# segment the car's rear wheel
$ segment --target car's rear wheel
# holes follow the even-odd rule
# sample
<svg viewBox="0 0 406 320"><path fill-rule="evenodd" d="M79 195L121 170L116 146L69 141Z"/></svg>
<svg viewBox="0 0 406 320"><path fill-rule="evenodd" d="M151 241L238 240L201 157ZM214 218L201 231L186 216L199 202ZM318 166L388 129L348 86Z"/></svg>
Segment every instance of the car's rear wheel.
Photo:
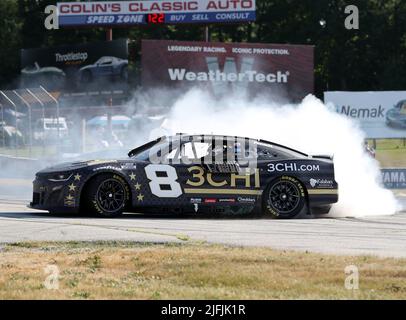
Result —
<svg viewBox="0 0 406 320"><path fill-rule="evenodd" d="M129 200L129 189L127 184L122 177L115 174L100 174L92 179L87 186L84 193L84 208L91 213L97 214L102 217L115 217L122 214Z"/></svg>
<svg viewBox="0 0 406 320"><path fill-rule="evenodd" d="M296 178L288 176L282 176L272 181L265 190L263 196L263 213L273 218L282 219L290 219L296 217L306 207L306 194L303 185Z"/></svg>

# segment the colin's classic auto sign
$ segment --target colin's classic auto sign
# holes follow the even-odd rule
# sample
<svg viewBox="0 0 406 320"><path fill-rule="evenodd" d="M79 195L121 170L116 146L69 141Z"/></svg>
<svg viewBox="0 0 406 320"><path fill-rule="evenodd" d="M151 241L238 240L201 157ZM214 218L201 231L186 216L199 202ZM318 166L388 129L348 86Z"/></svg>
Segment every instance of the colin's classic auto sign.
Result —
<svg viewBox="0 0 406 320"><path fill-rule="evenodd" d="M105 25L125 25L151 23L206 23L255 21L255 0L168 0L166 1L117 1L95 2L62 2L57 4L59 20L59 26Z"/></svg>

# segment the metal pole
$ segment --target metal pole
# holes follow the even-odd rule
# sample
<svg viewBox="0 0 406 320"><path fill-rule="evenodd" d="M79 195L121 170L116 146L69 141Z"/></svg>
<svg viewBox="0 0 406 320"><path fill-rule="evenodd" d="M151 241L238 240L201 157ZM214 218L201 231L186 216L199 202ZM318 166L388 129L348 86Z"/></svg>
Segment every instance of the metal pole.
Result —
<svg viewBox="0 0 406 320"><path fill-rule="evenodd" d="M58 153L59 155L60 150L61 142L59 122L60 114L60 109L58 100L52 96L49 92L44 89L43 86L40 86L40 87L45 93L46 94L54 101L56 105L57 117L57 129L58 139L58 143L57 147Z"/></svg>
<svg viewBox="0 0 406 320"><path fill-rule="evenodd" d="M207 24L204 29L204 37L206 42L210 42L210 32L209 27Z"/></svg>
<svg viewBox="0 0 406 320"><path fill-rule="evenodd" d="M1 109L2 123L2 143L4 150L5 148L5 130L4 113L4 108L2 104L0 104Z"/></svg>
<svg viewBox="0 0 406 320"><path fill-rule="evenodd" d="M112 118L112 114L113 98L111 95L110 98L108 100L107 121L109 136L109 140L111 140L112 135L113 137ZM112 28L108 28L106 31L106 40L108 41L112 41L113 39L113 32Z"/></svg>
<svg viewBox="0 0 406 320"><path fill-rule="evenodd" d="M15 103L2 91L0 91L0 92L13 107L14 107L15 111L15 141L16 145L15 146L15 151L17 157L18 155L18 149L17 151L18 145L18 130L17 107Z"/></svg>
<svg viewBox="0 0 406 320"><path fill-rule="evenodd" d="M45 146L45 135L46 137L45 128L45 107L41 100L34 94L32 93L30 89L26 89L29 94L34 97L35 100L41 105L42 109L43 122L44 122L42 126L43 135L43 139L42 143L43 147L43 154L44 156Z"/></svg>
<svg viewBox="0 0 406 320"><path fill-rule="evenodd" d="M81 143L82 145L81 152L84 153L86 152L86 120L87 119L83 118L81 120Z"/></svg>
<svg viewBox="0 0 406 320"><path fill-rule="evenodd" d="M23 101L23 103L27 106L28 110L29 118L29 156L32 157L32 120L32 116L31 107L27 101L15 90L14 89L14 94Z"/></svg>

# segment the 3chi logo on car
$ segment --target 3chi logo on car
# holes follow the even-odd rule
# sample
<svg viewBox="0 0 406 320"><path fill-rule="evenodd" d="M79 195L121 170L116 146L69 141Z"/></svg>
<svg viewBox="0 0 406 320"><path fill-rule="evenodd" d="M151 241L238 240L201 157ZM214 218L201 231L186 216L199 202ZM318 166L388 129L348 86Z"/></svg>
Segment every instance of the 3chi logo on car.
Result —
<svg viewBox="0 0 406 320"><path fill-rule="evenodd" d="M319 165L311 164L307 164L287 163L280 163L274 164L276 163L271 163L269 164L268 165L268 172L307 172L320 171L320 167Z"/></svg>

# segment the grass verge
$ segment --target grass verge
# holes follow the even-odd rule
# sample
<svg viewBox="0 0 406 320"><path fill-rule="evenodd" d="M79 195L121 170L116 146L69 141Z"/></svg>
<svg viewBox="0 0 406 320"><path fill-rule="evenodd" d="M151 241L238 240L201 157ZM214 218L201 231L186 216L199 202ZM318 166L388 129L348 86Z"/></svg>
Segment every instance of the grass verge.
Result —
<svg viewBox="0 0 406 320"><path fill-rule="evenodd" d="M406 299L406 261L399 259L381 259L370 257L351 257L280 251L264 248L245 248L203 244L134 244L119 242L73 243L20 243L2 246L0 250L0 299ZM346 276L345 268L350 265L358 266L359 273L359 290L347 290L344 285ZM57 284L59 289L47 289L47 287ZM58 280L50 275L53 271Z"/></svg>

